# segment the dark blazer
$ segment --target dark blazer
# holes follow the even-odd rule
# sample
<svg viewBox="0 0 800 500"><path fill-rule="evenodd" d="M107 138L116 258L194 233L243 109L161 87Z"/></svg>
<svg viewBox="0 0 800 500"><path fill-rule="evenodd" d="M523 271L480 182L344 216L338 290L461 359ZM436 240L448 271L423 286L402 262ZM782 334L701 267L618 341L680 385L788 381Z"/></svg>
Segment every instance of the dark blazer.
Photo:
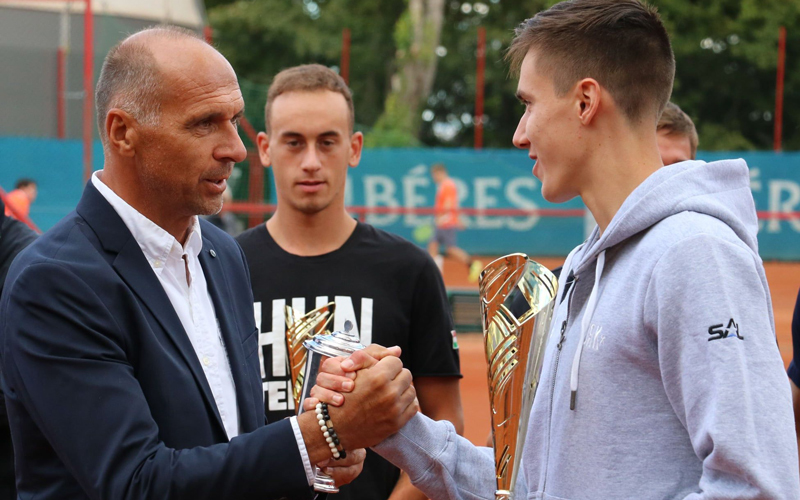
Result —
<svg viewBox="0 0 800 500"><path fill-rule="evenodd" d="M0 353L9 418L15 450L20 499L226 499L311 498L311 493L289 420L266 426L258 361L258 334L254 321L250 283L243 253L231 237L202 220L203 248L200 257L227 350L234 379L242 434L229 442L200 363L174 309L134 238L113 208L89 182L76 209L27 249L12 265L0 303Z"/></svg>

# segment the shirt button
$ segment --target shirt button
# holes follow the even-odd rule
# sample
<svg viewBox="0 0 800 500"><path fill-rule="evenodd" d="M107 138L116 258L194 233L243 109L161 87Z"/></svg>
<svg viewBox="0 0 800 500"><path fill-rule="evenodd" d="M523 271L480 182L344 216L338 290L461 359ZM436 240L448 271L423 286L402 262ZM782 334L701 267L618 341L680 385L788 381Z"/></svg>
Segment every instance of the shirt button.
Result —
<svg viewBox="0 0 800 500"><path fill-rule="evenodd" d="M157 268L161 268L163 264L160 260L156 260L154 261L153 262L153 267Z"/></svg>
<svg viewBox="0 0 800 500"><path fill-rule="evenodd" d="M203 364L206 366L210 366L211 363L209 358L207 357L209 356L204 356L202 360Z"/></svg>

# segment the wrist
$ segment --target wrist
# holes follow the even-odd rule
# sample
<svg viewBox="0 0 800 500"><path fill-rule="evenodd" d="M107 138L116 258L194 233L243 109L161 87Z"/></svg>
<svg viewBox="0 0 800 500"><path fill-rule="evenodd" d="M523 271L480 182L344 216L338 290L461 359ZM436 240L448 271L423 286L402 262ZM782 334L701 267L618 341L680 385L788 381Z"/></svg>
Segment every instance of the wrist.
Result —
<svg viewBox="0 0 800 500"><path fill-rule="evenodd" d="M332 458L330 449L320 428L315 411L307 411L297 417L297 421L300 428L311 464L316 464Z"/></svg>

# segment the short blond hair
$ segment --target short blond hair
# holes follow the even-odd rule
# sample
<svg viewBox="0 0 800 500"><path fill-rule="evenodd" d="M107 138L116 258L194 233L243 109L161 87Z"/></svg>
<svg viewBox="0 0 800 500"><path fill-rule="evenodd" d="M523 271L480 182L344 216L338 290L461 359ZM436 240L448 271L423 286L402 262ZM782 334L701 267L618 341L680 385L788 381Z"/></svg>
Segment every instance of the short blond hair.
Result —
<svg viewBox="0 0 800 500"><path fill-rule="evenodd" d="M295 91L303 91L310 92L327 90L341 94L345 99L349 112L349 122L351 133L354 127L354 107L351 91L341 76L329 68L319 64L309 64L297 66L283 70L275 76L269 89L265 109L265 130L269 135L271 108L276 98L283 94Z"/></svg>
<svg viewBox="0 0 800 500"><path fill-rule="evenodd" d="M699 141L698 135L695 125L689 116L678 106L672 102L668 102L657 124L657 131L665 131L667 135L677 135L689 138L691 153L691 159L695 159Z"/></svg>

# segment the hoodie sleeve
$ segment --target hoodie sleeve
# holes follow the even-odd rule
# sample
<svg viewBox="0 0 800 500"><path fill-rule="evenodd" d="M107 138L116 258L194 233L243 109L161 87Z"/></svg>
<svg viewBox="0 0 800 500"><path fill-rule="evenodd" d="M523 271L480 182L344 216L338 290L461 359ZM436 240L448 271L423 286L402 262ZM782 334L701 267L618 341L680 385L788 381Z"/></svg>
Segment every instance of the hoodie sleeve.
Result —
<svg viewBox="0 0 800 500"><path fill-rule="evenodd" d="M419 412L399 432L372 449L377 453L407 473L413 484L432 500L477 500L494 498L496 488L494 459L492 449L485 447L478 447L457 434L452 424L448 421L434 421ZM527 491L521 466L513 496L517 498L527 498Z"/></svg>
<svg viewBox="0 0 800 500"><path fill-rule="evenodd" d="M730 241L705 233L684 239L666 250L654 269L645 300L645 326L656 338L660 370L667 395L676 414L687 430L695 453L702 463L699 491L688 496L687 500L736 499L800 499L797 445L795 438L790 390L776 341L772 320L769 293L760 259L750 251Z"/></svg>

